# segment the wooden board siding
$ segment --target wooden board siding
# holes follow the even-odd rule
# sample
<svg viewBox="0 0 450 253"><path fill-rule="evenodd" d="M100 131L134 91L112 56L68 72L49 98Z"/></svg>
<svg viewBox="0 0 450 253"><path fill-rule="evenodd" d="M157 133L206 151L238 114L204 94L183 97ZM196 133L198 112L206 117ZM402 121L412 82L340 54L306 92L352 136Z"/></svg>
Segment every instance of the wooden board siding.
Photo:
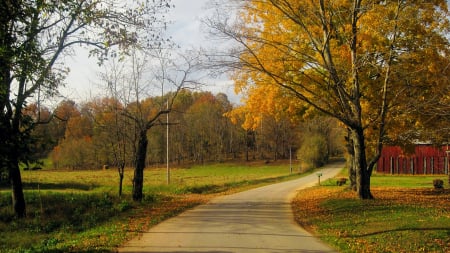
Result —
<svg viewBox="0 0 450 253"><path fill-rule="evenodd" d="M448 146L437 147L430 145L416 145L414 154L405 154L400 147L394 146L385 146L382 151L382 154L377 164L377 173L400 174L449 174L449 161L450 151L448 151Z"/></svg>

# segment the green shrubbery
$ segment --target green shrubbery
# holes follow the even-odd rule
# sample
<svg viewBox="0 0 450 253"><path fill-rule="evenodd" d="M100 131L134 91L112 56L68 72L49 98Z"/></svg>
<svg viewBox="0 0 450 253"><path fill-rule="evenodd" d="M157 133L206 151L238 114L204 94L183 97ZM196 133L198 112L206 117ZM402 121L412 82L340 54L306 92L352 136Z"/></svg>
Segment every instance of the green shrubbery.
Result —
<svg viewBox="0 0 450 253"><path fill-rule="evenodd" d="M74 193L70 194L64 193L54 193L48 192L42 195L37 192L29 192L25 195L28 206L28 214L26 219L22 220L15 220L13 212L11 208L11 198L10 194L4 193L0 195L0 229L2 234L8 234L9 238L0 238L0 245L8 245L8 248L15 248L20 251L20 248L26 248L31 246L22 240L21 233L35 234L37 238L41 238L41 245L32 242L35 250L42 249L49 249L49 247L58 242L58 236L62 233L71 234L90 230L102 225L118 216L119 214L132 208L132 204L126 200L106 194L94 193L96 194ZM0 246L0 252L4 251Z"/></svg>
<svg viewBox="0 0 450 253"><path fill-rule="evenodd" d="M322 135L318 134L313 134L311 135L305 136L303 140L300 148L297 153L297 157L302 163L303 168L306 169L321 167L327 163L329 157L328 150L327 142L326 138Z"/></svg>

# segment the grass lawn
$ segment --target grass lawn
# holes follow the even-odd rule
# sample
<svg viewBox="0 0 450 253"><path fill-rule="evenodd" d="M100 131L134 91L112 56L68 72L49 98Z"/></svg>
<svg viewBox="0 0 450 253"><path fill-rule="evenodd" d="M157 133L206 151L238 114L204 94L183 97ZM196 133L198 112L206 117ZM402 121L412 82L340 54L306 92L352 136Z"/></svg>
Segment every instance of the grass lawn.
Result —
<svg viewBox="0 0 450 253"><path fill-rule="evenodd" d="M341 252L450 252L450 192L448 182L448 176L407 176L373 175L372 180L372 192L375 198L374 200L357 200L355 193L342 187L336 186L335 181L330 181L319 187L314 187L300 192L293 202L294 213L297 221L308 230L315 234ZM445 180L445 190L433 190L432 180L438 178Z"/></svg>
<svg viewBox="0 0 450 253"><path fill-rule="evenodd" d="M140 203L136 203L131 200L132 177L134 172L130 169L125 172L124 187L124 196L118 198L118 172L112 169L103 171L98 170L84 171L54 170L22 171L27 207L27 218L23 220L14 219L9 188L0 188L0 252L109 252L132 237L165 219L194 206L205 202L214 196L228 192L238 191L262 185L299 177L299 174L290 175L288 162L267 164L262 163L234 164L218 164L171 170L171 185L166 185L166 168L154 168L145 170L144 189L144 200Z"/></svg>

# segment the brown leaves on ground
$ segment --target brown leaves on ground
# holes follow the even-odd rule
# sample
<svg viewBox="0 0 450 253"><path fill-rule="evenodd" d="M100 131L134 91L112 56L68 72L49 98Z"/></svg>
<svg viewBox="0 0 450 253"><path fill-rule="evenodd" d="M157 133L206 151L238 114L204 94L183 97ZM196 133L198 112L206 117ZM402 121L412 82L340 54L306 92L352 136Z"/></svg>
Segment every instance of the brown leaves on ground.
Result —
<svg viewBox="0 0 450 253"><path fill-rule="evenodd" d="M314 216L320 217L326 215L326 209L322 208L320 204L321 203L328 199L333 198L339 193L345 194L345 192L341 192L341 188L334 188L318 187L316 188L309 188L301 191L295 198L292 203L292 207L294 212L295 220L304 228L313 234L316 233L317 228L311 221L309 217Z"/></svg>
<svg viewBox="0 0 450 253"><path fill-rule="evenodd" d="M450 252L450 190L425 188L416 189L402 188L375 187L371 189L376 200L359 200L354 192L338 187L315 187L301 191L293 201L293 209L296 221L307 230L319 236L342 252Z"/></svg>

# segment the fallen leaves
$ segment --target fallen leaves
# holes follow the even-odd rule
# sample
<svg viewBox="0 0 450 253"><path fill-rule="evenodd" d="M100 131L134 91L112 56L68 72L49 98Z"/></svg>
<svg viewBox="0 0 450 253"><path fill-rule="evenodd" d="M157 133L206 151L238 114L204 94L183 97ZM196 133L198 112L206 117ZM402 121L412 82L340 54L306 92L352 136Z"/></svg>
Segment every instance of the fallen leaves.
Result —
<svg viewBox="0 0 450 253"><path fill-rule="evenodd" d="M293 208L296 221L306 229L334 246L341 252L450 252L450 241L449 237L450 231L450 190L446 189L436 190L427 188L415 189L377 187L371 189L376 200L358 200L354 192L337 187L327 187L314 187L300 192L293 202Z"/></svg>

